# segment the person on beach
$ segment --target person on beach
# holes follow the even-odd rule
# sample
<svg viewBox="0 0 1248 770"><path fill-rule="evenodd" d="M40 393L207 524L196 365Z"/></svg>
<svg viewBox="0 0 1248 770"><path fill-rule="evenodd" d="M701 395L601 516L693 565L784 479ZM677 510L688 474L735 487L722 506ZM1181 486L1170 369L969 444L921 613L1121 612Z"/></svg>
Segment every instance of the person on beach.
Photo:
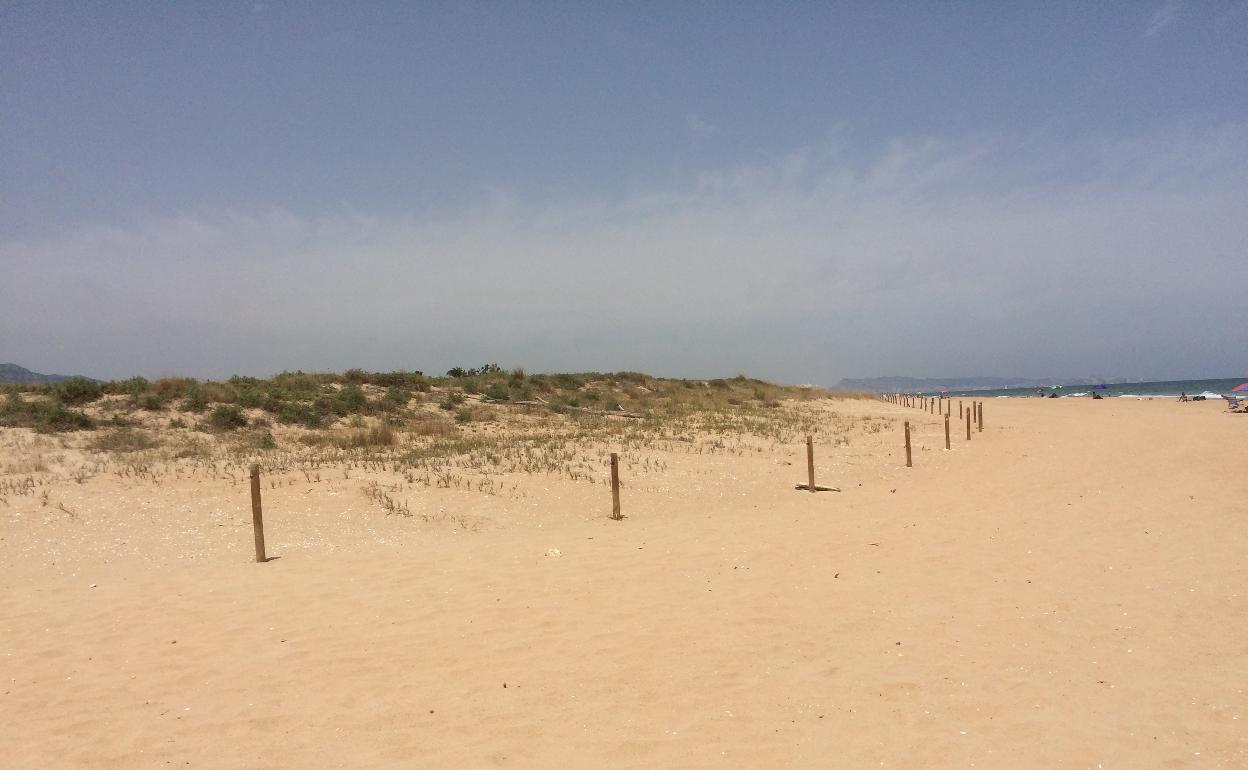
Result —
<svg viewBox="0 0 1248 770"><path fill-rule="evenodd" d="M1186 402L1189 400L1185 392L1186 391L1181 391L1181 395L1178 399L1179 402Z"/></svg>

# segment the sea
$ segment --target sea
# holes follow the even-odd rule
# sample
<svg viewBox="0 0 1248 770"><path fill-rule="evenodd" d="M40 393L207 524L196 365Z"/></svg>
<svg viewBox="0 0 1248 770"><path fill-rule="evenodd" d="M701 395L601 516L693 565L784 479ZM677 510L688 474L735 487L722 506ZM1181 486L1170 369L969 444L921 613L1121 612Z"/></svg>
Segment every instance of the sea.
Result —
<svg viewBox="0 0 1248 770"><path fill-rule="evenodd" d="M1188 397L1202 396L1208 399L1216 399L1228 394L1236 387L1248 381L1248 376L1237 378L1114 383L1095 386L1095 392L1107 398L1111 397L1145 399L1162 398L1179 398L1180 394L1186 393ZM1045 388L1016 388L985 390L957 390L948 392L950 396L981 397L1036 397L1041 390L1046 397L1053 393L1060 397L1090 397L1094 390L1094 386L1084 384L1076 385L1055 384ZM937 395L933 392L927 395Z"/></svg>

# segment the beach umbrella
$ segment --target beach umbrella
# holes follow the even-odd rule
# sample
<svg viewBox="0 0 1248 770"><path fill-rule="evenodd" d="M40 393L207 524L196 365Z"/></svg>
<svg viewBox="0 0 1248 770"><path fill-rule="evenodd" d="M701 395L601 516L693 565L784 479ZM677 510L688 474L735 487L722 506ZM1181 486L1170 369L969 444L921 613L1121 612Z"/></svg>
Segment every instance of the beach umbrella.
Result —
<svg viewBox="0 0 1248 770"><path fill-rule="evenodd" d="M1236 387L1232 389L1232 392L1236 392L1248 390L1248 382L1245 382Z"/></svg>

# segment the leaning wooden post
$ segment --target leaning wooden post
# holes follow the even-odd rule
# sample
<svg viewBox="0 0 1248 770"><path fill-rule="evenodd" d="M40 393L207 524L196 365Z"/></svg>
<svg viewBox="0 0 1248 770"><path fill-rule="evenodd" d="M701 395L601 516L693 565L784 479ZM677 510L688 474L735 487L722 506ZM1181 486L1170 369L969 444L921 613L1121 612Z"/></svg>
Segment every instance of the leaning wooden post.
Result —
<svg viewBox="0 0 1248 770"><path fill-rule="evenodd" d="M906 467L912 467L911 445L910 428L909 422L905 421L904 425L906 460Z"/></svg>
<svg viewBox="0 0 1248 770"><path fill-rule="evenodd" d="M971 413L970 409L966 409L966 438L969 442L971 439Z"/></svg>
<svg viewBox="0 0 1248 770"><path fill-rule="evenodd" d="M812 493L816 492L813 441L812 436L807 436L807 449L808 471L809 491Z"/></svg>
<svg viewBox="0 0 1248 770"><path fill-rule="evenodd" d="M612 511L612 519L617 520L622 520L619 487L618 454L612 452L610 457L611 463Z"/></svg>
<svg viewBox="0 0 1248 770"><path fill-rule="evenodd" d="M266 563L265 546L262 513L260 482L260 472L258 464L252 464L250 471L252 507L256 563Z"/></svg>
<svg viewBox="0 0 1248 770"><path fill-rule="evenodd" d="M950 438L950 419L948 413L944 417L945 446L946 450L951 449Z"/></svg>

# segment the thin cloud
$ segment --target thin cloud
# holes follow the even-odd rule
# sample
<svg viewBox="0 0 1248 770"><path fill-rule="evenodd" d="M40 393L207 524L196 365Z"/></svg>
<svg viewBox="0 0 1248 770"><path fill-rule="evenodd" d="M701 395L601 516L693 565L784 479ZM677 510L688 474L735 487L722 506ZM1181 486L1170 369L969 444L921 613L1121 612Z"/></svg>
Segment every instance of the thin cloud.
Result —
<svg viewBox="0 0 1248 770"><path fill-rule="evenodd" d="M709 136L718 132L718 127L706 121L696 113L688 113L685 120L687 129L692 133L699 136Z"/></svg>
<svg viewBox="0 0 1248 770"><path fill-rule="evenodd" d="M1151 17L1143 35L1144 38L1151 38L1175 21L1182 7L1182 0L1166 0L1163 4L1157 9Z"/></svg>
<svg viewBox="0 0 1248 770"><path fill-rule="evenodd" d="M1064 147L1022 163L1008 139L959 144L930 140L899 142L867 161L834 145L802 148L760 164L709 171L614 201L533 201L499 192L478 208L440 219L334 211L308 217L288 211L208 211L118 225L81 227L44 240L0 242L6 280L0 288L0 348L8 358L39 370L80 371L98 376L263 373L284 369L417 368L432 371L493 360L534 369L638 369L693 377L748 372L787 381L831 383L841 376L930 371L1041 376L1065 374L1148 375L1132 367L1168 366L1155 374L1225 374L1243 363L1216 341L1248 322L1240 287L1225 277L1240 272L1248 231L1241 204L1248 196L1248 130L1234 126L1184 128L1096 147ZM1079 181L1057 179L1043 171L1054 166L1086 169Z"/></svg>

